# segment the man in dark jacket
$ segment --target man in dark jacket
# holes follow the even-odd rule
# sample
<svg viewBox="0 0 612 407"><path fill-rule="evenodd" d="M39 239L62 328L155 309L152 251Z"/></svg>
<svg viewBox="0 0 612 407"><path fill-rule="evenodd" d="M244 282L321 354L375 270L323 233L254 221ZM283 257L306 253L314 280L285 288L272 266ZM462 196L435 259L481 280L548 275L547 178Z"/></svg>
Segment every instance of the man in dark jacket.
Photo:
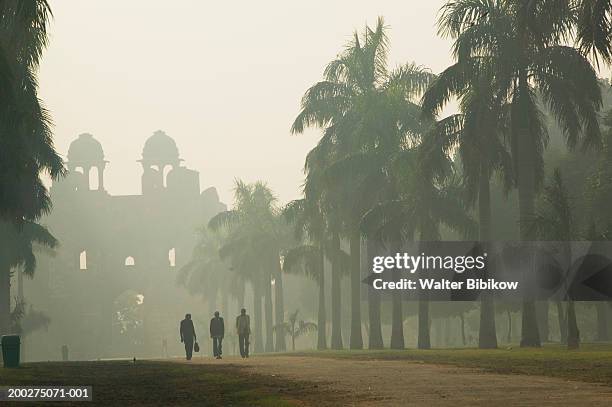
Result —
<svg viewBox="0 0 612 407"><path fill-rule="evenodd" d="M213 341L213 354L216 359L221 359L222 351L222 342L224 335L224 322L223 318L219 316L219 312L217 310L210 322L210 334Z"/></svg>
<svg viewBox="0 0 612 407"><path fill-rule="evenodd" d="M196 337L195 329L191 318L191 314L186 314L185 319L180 322L180 334L181 342L185 344L186 358L187 360L191 360L192 356L193 348Z"/></svg>
<svg viewBox="0 0 612 407"><path fill-rule="evenodd" d="M241 313L236 319L236 329L239 339L239 345L240 353L242 358L249 358L249 336L251 332L250 329L250 318L248 314L246 314L246 309L242 307Z"/></svg>

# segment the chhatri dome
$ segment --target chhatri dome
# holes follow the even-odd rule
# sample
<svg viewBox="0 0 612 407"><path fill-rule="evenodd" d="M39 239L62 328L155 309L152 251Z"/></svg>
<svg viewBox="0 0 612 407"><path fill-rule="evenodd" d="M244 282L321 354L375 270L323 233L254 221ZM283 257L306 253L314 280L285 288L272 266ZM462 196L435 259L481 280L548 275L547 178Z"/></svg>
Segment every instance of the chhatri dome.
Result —
<svg viewBox="0 0 612 407"><path fill-rule="evenodd" d="M179 152L177 147L175 141L164 132L160 130L158 130L151 136L145 142L142 154L142 161L151 162L155 162L174 163L180 161L179 156Z"/></svg>
<svg viewBox="0 0 612 407"><path fill-rule="evenodd" d="M99 163L104 161L104 154L102 146L90 133L84 133L79 135L77 139L70 144L67 156L69 162L74 163Z"/></svg>

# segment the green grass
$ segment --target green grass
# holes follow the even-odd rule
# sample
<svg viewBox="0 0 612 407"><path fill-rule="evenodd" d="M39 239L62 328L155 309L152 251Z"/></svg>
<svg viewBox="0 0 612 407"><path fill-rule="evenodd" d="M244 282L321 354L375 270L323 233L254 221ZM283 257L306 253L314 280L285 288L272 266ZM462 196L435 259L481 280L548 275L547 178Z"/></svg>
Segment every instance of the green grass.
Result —
<svg viewBox="0 0 612 407"><path fill-rule="evenodd" d="M582 381L600 383L612 386L612 344L585 344L578 350L569 351L564 347L553 345L547 345L540 349L528 348L503 348L491 350L485 350L469 348L461 349L437 349L425 350L409 349L405 350L355 351L322 351L301 353L292 355L305 355L334 358L349 358L365 360L406 360L419 363L446 364L464 367L483 369L488 372L510 374L539 375Z"/></svg>
<svg viewBox="0 0 612 407"><path fill-rule="evenodd" d="M268 377L240 374L237 368L231 365L196 365L148 361L137 361L136 365L130 361L109 361L103 362L30 363L16 369L0 369L0 385L92 385L94 403L85 403L104 406L119 405L150 405L171 406L184 405L213 406L292 406L293 392L299 395L299 384L285 382ZM71 405L65 402L55 403L48 402L44 405Z"/></svg>

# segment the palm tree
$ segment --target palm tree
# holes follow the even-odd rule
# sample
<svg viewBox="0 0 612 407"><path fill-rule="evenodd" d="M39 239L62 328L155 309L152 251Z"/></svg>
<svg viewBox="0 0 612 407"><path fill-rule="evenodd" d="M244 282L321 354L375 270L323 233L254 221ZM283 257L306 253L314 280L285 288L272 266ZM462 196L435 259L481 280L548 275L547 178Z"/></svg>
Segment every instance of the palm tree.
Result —
<svg viewBox="0 0 612 407"><path fill-rule="evenodd" d="M540 238L546 240L559 242L562 246L561 253L566 253L569 259L571 259L571 249L569 242L576 240L577 235L572 206L571 206L569 194L565 186L559 169L555 169L550 185L544 187L543 200L530 224L534 234ZM579 347L579 333L577 325L574 302L571 298L567 298L567 309L565 313L561 312L565 319L562 324L566 326L565 331L567 335L567 345L569 349L574 349ZM560 326L562 333L564 327Z"/></svg>
<svg viewBox="0 0 612 407"><path fill-rule="evenodd" d="M283 245L287 244L286 234L282 227L279 218L279 210L276 205L276 198L266 184L259 182L249 185L237 179L235 189L235 209L219 213L209 221L209 228L215 231L225 227L229 230L227 241L220 249L221 258L230 258L232 265L241 274L247 276L253 287L254 293L254 311L255 321L254 338L256 351L262 351L261 322L261 299L264 299L266 330L265 350L269 352L274 351L272 299L271 285L273 274L275 278L275 285L279 285L281 291L276 291L276 307L282 318L275 318L280 324L284 318L282 294L282 274L279 273L280 263L280 256ZM277 336L277 349L284 349L284 337Z"/></svg>
<svg viewBox="0 0 612 407"><path fill-rule="evenodd" d="M612 63L612 3L607 0L572 0L577 3L578 14L576 23L577 29L577 39L580 51L585 55L592 56L598 68L600 59L606 64Z"/></svg>
<svg viewBox="0 0 612 407"><path fill-rule="evenodd" d="M565 134L568 146L573 149L581 141L584 148L598 145L600 133L596 114L602 101L595 71L587 59L574 47L563 45L570 37L575 18L575 9L569 2L546 0L536 2L515 0L486 1L458 0L446 4L442 9L439 25L441 34L454 39L453 51L457 62L453 81L448 86L455 93L469 87L482 71L495 73L494 90L501 97L500 103L508 105L508 128L513 164L519 195L520 233L522 240L532 240L527 224L534 215L534 198L543 176L542 152L546 143L546 129L541 112L539 98L545 103ZM526 298L523 304L523 324L521 346L540 346L534 302Z"/></svg>
<svg viewBox="0 0 612 407"><path fill-rule="evenodd" d="M298 322L298 316L299 310L297 310L288 316L288 321L274 327L276 331L280 331L281 333L285 333L291 337L292 343L292 351L295 351L295 342L296 338L313 331L317 329L317 324L308 321L300 320Z"/></svg>
<svg viewBox="0 0 612 407"><path fill-rule="evenodd" d="M452 86L461 62L457 62L439 75L423 96L422 105L424 115L436 118L451 93L460 98L461 113L444 118L438 126L443 131L435 133L440 139L441 148L449 154L457 150L461 164L462 173L470 204L477 203L479 222L479 240L484 247L491 238L490 178L496 172L503 176L507 190L512 184L511 158L504 145L502 138L505 128L507 110L501 102L501 98L495 94L494 81L494 73L481 71L466 88L456 89ZM479 342L479 348L497 348L494 304L489 295L481 295Z"/></svg>
<svg viewBox="0 0 612 407"><path fill-rule="evenodd" d="M370 233L378 233L388 241L414 241L415 237L421 242L421 250L426 251L425 245L440 239L440 226L444 225L465 235L473 234L474 223L468 214L467 209L460 197L463 192L455 175L455 171L451 162L436 143L431 143L432 137L423 137L423 141L417 146L403 150L397 153L392 166L395 179L397 194L393 199L379 203L366 213L362 221L362 228ZM425 292L421 292L419 297L418 320L418 349L430 349L430 324L428 298ZM401 304L401 299L394 301L394 321L395 317L396 302ZM434 123L430 132L439 131ZM398 250L396 246L391 250Z"/></svg>
<svg viewBox="0 0 612 407"><path fill-rule="evenodd" d="M327 348L326 331L325 273L325 257L324 220L322 214L314 207L309 207L305 199L290 201L283 210L283 215L288 222L294 226L297 242L303 242L305 233L309 240L284 252L283 269L287 273L296 268L297 264L302 264L307 274L317 281L319 288L318 311L318 332L317 349L322 350Z"/></svg>
<svg viewBox="0 0 612 407"><path fill-rule="evenodd" d="M0 3L0 118L0 143L3 147L0 151L0 220L9 220L14 222L33 221L50 210L51 204L48 192L39 176L41 172L47 172L54 180L64 173L63 161L56 152L53 146L49 115L38 98L37 91L38 86L36 75L42 53L47 44L48 37L46 29L51 15L50 8L46 0L8 0Z"/></svg>
<svg viewBox="0 0 612 407"><path fill-rule="evenodd" d="M351 349L363 348L361 326L360 287L361 282L360 261L361 238L359 225L363 215L380 197L381 178L384 178L388 155L396 150L405 141L406 133L418 126L418 106L411 100L426 87L432 76L428 71L414 65L407 65L389 73L387 67L388 40L383 20L379 18L375 28L366 27L361 35L356 32L344 51L328 65L325 71L325 80L313 85L306 93L302 101L302 109L291 128L294 133L301 133L305 127L317 126L325 130L319 149L333 150L331 160L322 161L322 188L335 191L336 204L340 213L347 214L341 218L342 230L350 245L351 261ZM372 347L383 347L380 326L376 303L370 303L372 319L370 323Z"/></svg>
<svg viewBox="0 0 612 407"><path fill-rule="evenodd" d="M36 269L36 258L34 253L36 246L53 249L58 245L57 241L45 227L29 221L24 221L19 226L11 222L0 222L0 334L5 334L10 333L11 298L10 293L11 279L13 272L16 268L21 267L24 274L29 277L33 277Z"/></svg>
<svg viewBox="0 0 612 407"><path fill-rule="evenodd" d="M199 239L193 251L191 259L182 267L179 270L177 274L177 282L185 287L193 294L202 295L208 306L208 311L211 315L217 308L217 304L216 300L219 291L223 289L233 277L228 265L220 258L219 251L223 243L224 236L221 231L215 232L203 228L199 232Z"/></svg>

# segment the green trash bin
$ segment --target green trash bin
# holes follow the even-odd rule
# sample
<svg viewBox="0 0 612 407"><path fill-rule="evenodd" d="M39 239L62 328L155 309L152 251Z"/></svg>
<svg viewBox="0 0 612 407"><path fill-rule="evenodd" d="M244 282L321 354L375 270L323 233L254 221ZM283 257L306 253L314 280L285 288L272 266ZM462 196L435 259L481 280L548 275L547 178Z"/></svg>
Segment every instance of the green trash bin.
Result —
<svg viewBox="0 0 612 407"><path fill-rule="evenodd" d="M20 335L4 335L1 339L0 344L2 348L3 364L5 368L15 368L19 367L20 361Z"/></svg>

